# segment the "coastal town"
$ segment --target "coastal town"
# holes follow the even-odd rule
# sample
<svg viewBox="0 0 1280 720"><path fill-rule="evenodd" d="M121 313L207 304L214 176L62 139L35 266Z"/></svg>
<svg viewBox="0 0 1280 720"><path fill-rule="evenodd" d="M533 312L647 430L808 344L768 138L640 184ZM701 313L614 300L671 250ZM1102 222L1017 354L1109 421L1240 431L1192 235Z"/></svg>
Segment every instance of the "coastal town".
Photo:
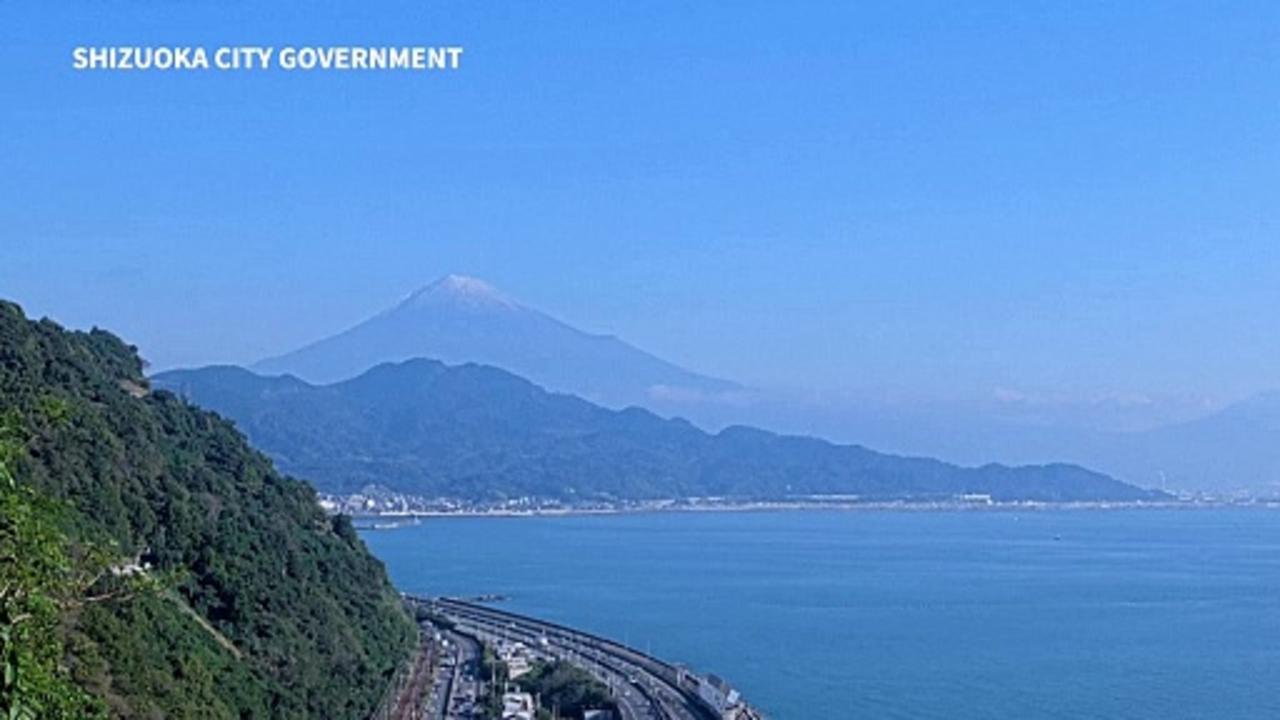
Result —
<svg viewBox="0 0 1280 720"><path fill-rule="evenodd" d="M389 529L420 518L458 516L506 516L611 514L633 512L669 512L783 510L983 510L1051 508L1058 509L1168 508L1222 507L1227 506L1280 507L1280 497L1243 496L1197 493L1170 494L1168 499L1132 501L1101 500L1068 502L1000 501L985 493L964 493L950 496L909 499L880 499L841 494L823 495L801 495L776 498L685 497L642 500L606 499L582 499L571 501L555 498L531 496L486 500L457 497L426 497L394 491L371 484L352 494L318 493L319 504L329 514L343 514L364 520L364 529Z"/></svg>

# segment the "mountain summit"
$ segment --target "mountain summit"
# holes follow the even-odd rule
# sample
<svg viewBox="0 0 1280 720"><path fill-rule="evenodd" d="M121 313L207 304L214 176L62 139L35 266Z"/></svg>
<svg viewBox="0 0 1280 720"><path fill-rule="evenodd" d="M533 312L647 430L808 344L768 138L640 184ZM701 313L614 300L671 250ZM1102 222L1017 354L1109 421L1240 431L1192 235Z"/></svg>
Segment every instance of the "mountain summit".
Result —
<svg viewBox="0 0 1280 720"><path fill-rule="evenodd" d="M353 378L382 363L429 357L451 364L472 362L496 366L526 377L551 390L572 393L607 406L648 405L671 396L717 396L741 389L733 383L697 374L641 350L613 336L585 333L537 310L524 306L482 279L460 275L448 275L408 295L402 302L340 333L281 356L263 360L252 367L261 374L291 374L311 383L326 384Z"/></svg>
<svg viewBox="0 0 1280 720"><path fill-rule="evenodd" d="M484 307L518 309L518 304L489 283L477 278L461 275L449 274L407 296L405 300L390 311L406 308L437 306L444 304L452 304L457 306L479 308Z"/></svg>

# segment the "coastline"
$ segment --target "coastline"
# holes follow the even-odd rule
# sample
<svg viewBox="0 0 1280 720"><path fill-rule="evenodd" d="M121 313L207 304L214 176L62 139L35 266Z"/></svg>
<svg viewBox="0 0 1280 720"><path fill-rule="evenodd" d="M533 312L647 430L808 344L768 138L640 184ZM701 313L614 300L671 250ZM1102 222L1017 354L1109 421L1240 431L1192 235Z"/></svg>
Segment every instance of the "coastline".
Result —
<svg viewBox="0 0 1280 720"><path fill-rule="evenodd" d="M961 512L1179 510L1193 511L1231 508L1236 509L1280 510L1280 499L1243 501L1137 501L1125 502L1103 501L1054 502L1030 501L978 503L954 502L836 502L768 501L704 504L686 504L674 502L612 507L581 507L475 508L452 510L390 510L350 514L355 521L396 521L396 526L365 526L360 529L393 529L403 522L427 519L502 518L528 518L697 513L814 512Z"/></svg>

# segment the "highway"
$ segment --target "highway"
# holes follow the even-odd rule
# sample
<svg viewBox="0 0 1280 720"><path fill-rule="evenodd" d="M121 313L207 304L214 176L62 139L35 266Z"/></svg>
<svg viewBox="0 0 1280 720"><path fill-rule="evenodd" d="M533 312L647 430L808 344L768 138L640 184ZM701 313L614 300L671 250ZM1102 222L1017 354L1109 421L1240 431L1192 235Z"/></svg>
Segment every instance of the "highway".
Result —
<svg viewBox="0 0 1280 720"><path fill-rule="evenodd" d="M586 670L612 689L624 720L718 720L716 714L698 701L691 688L680 686L680 672L674 667L618 643L558 625L470 603L447 599L417 600L456 624L456 630L487 642L500 641L521 642L537 653L565 660Z"/></svg>
<svg viewBox="0 0 1280 720"><path fill-rule="evenodd" d="M444 649L442 655L446 658L436 676L431 699L432 717L447 720L461 720L472 717L476 714L478 698L480 694L479 663L482 651L480 644L476 639L460 633L445 632L442 637Z"/></svg>
<svg viewBox="0 0 1280 720"><path fill-rule="evenodd" d="M639 688L634 688L625 671L589 650L578 651L570 647L549 643L542 645L537 636L518 626L499 625L462 618L455 618L458 631L474 637L482 642L496 646L506 642L521 642L529 648L533 655L545 660L562 659L588 672L608 687L618 707L623 720L661 720L669 716L654 707L654 703L642 693Z"/></svg>

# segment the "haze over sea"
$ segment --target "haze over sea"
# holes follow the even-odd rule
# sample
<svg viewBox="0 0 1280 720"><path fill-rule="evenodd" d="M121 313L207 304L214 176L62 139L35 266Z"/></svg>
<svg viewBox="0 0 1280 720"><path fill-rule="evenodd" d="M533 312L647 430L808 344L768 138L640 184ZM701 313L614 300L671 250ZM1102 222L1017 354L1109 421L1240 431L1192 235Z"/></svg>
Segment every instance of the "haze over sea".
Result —
<svg viewBox="0 0 1280 720"><path fill-rule="evenodd" d="M431 519L417 526L363 533L371 549L385 561L398 587L410 593L451 595L506 594L509 609L608 635L670 660L724 676L775 720L806 720L841 717L982 719L1007 718L1251 719L1280 717L1280 514L1268 510L1201 510L930 512L808 512L647 514L608 516Z"/></svg>

